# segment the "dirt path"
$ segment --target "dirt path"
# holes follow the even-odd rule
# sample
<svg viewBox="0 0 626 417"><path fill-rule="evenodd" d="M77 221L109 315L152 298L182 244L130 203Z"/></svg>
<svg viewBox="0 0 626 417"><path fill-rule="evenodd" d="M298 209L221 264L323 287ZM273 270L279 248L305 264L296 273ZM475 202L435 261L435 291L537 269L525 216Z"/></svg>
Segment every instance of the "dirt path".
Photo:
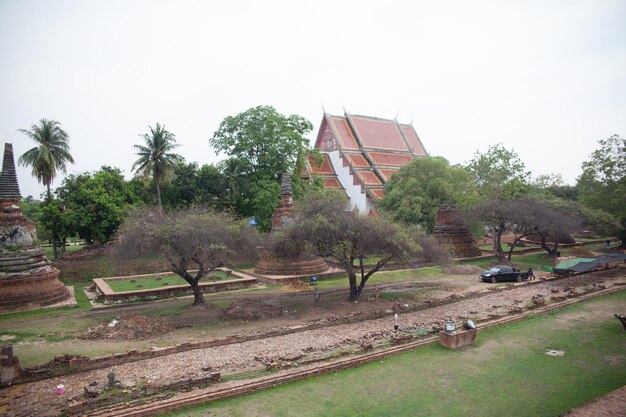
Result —
<svg viewBox="0 0 626 417"><path fill-rule="evenodd" d="M626 417L626 386L624 386L608 394L598 398L580 407L571 410L562 416L565 417Z"/></svg>
<svg viewBox="0 0 626 417"><path fill-rule="evenodd" d="M0 407L5 407L7 416L57 416L69 398L80 395L84 386L95 380L106 381L108 372L112 372L126 385L130 386L144 382L164 383L205 376L203 369L219 369L222 375L265 369L265 364L270 360L300 356L311 358L321 358L333 352L348 351L359 344L387 340L392 335L393 317L386 317L379 319L343 324L279 336L215 347L188 351L161 357L117 365L110 368L79 373L21 385L0 391ZM617 274L592 274L555 281L548 281L533 285L523 285L503 292L491 293L472 299L463 300L445 305L399 315L399 323L402 330L429 329L451 318L457 320L469 317L480 319L506 314L529 303L533 296L542 295L546 300L555 295L563 295L568 288L580 285L589 285L601 281L610 286L617 282L624 282L625 274L622 270ZM66 394L62 396L55 396L52 389L59 384L65 384Z"/></svg>

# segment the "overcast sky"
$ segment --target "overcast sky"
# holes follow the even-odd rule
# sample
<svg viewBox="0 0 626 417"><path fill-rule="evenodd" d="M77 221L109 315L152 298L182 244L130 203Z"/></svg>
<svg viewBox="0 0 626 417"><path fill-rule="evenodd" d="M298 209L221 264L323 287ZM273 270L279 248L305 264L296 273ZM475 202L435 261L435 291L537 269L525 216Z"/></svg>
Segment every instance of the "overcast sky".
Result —
<svg viewBox="0 0 626 417"><path fill-rule="evenodd" d="M119 167L128 178L135 157L132 147L157 120L178 137L179 153L189 161L212 163L224 158L209 147L208 141L223 118L260 104L275 106L280 113L303 115L316 126L309 138L315 138L324 109L332 114L352 113L411 121L431 155L440 155L455 163L464 163L496 142L516 151L534 175L560 172L568 183L574 183L582 163L597 146L597 141L613 134L626 135L626 0L554 1L292 1L58 1L0 0L0 142L13 142L16 158L34 144L18 131L45 117L59 121L69 134L75 163L69 173L95 170L104 165ZM39 196L43 189L24 167L17 170L23 195Z"/></svg>

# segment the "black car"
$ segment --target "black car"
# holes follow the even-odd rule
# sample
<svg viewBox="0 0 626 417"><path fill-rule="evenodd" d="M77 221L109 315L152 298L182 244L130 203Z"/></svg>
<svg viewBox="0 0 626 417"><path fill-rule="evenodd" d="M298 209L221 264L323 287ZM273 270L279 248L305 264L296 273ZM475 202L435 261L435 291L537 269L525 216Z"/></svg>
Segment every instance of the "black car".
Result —
<svg viewBox="0 0 626 417"><path fill-rule="evenodd" d="M520 282L524 279L528 279L528 273L524 272L520 272L519 270L509 266L502 265L500 266L495 266L486 271L481 272L479 276L482 281L494 283L502 281L513 281Z"/></svg>

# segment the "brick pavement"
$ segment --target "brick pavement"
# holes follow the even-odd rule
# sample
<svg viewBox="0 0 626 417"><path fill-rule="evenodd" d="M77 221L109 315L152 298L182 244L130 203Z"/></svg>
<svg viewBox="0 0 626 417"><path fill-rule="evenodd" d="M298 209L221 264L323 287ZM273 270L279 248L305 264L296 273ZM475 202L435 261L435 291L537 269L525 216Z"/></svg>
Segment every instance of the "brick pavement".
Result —
<svg viewBox="0 0 626 417"><path fill-rule="evenodd" d="M266 368L257 358L278 357L299 354L309 355L313 353L348 347L362 337L385 337L385 332L393 329L393 316L378 319L332 326L319 329L216 347L193 350L145 360L117 365L109 368L83 372L20 385L6 389L0 390L0 414L9 417L36 416L57 416L70 398L82 394L84 386L95 380L105 382L109 372L114 372L119 380L128 385L151 380L160 384L207 375L201 368L219 368L222 375ZM430 328L450 318L457 320L470 316L475 319L507 314L511 309L526 306L534 295L541 294L548 300L552 295L563 295L563 289L576 284L575 277L570 280L548 281L539 285L522 285L504 292L488 293L480 297L409 313L399 315L400 328ZM624 276L613 278L602 278L608 287L617 281L623 282ZM65 385L66 393L60 396L54 394L54 388L59 384ZM552 294L551 289L558 289L562 294Z"/></svg>

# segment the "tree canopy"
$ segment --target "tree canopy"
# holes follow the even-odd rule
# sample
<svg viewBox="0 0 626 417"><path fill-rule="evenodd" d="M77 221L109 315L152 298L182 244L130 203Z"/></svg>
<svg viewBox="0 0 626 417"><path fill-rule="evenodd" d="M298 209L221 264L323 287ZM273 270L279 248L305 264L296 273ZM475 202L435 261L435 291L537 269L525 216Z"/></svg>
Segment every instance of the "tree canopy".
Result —
<svg viewBox="0 0 626 417"><path fill-rule="evenodd" d="M142 201L129 183L125 181L119 169L104 166L98 171L91 173L85 173L67 176L61 186L56 190L57 198L44 214L44 218L50 222L50 226L58 228L63 227L66 236L77 234L89 244L106 242L113 236L122 222L126 212L130 207L141 205Z"/></svg>
<svg viewBox="0 0 626 417"><path fill-rule="evenodd" d="M157 198L157 203L160 213L162 210L162 205L160 189L161 182L171 174L175 167L176 163L184 160L181 156L172 152L177 147L175 135L167 130L157 122L154 128L149 125L150 133L140 135L144 140L144 145L134 145L136 153L139 157L132 166L132 170L145 178L151 178L155 183Z"/></svg>
<svg viewBox="0 0 626 417"><path fill-rule="evenodd" d="M507 149L501 144L497 144L490 146L484 154L477 151L472 160L465 166L473 176L480 195L483 199L489 199L493 198L504 199L509 199L518 198L527 195L530 189L530 172L525 170L525 166L515 151Z"/></svg>
<svg viewBox="0 0 626 417"><path fill-rule="evenodd" d="M222 163L222 171L226 177L227 195L231 207L235 207L242 216L254 216L261 230L268 230L271 223L271 215L279 202L279 185L282 174L287 173L291 176L295 192L304 188L300 183L299 174L304 162L308 146L308 139L304 136L313 129L311 122L298 115L282 115L274 107L261 105L247 110L239 114L225 118L209 142L219 152L226 153L230 158Z"/></svg>
<svg viewBox="0 0 626 417"><path fill-rule="evenodd" d="M437 211L443 204L451 204L465 206L476 200L477 198L470 173L461 166L451 166L444 157L430 157L428 158L417 158L393 175L385 187L385 197L379 201L378 206L383 212L389 213L394 220L410 224L415 224L420 226L429 233L434 229Z"/></svg>
<svg viewBox="0 0 626 417"><path fill-rule="evenodd" d="M272 106L261 105L247 110L237 115L226 117L221 123L218 129L210 140L210 144L218 151L248 162L256 178L279 180L283 172L294 172L297 162L303 158L306 152L308 141L304 136L313 129L311 122L298 115L283 116Z"/></svg>
<svg viewBox="0 0 626 417"><path fill-rule="evenodd" d="M75 163L70 152L69 141L69 135L61 127L60 123L53 120L44 119L39 120L39 124L32 124L29 130L22 129L18 130L31 138L37 145L25 152L19 159L19 164L23 166L28 166L32 167L32 174L37 180L45 185L47 190L47 197L51 198L51 192L50 188L51 184L59 172L66 172L68 163Z"/></svg>
<svg viewBox="0 0 626 417"><path fill-rule="evenodd" d="M582 164L583 173L578 179L577 186L580 193L579 200L584 204L592 208L604 210L618 218L621 223L620 237L624 240L626 233L626 139L616 135L599 141L599 148L592 153L589 160Z"/></svg>

